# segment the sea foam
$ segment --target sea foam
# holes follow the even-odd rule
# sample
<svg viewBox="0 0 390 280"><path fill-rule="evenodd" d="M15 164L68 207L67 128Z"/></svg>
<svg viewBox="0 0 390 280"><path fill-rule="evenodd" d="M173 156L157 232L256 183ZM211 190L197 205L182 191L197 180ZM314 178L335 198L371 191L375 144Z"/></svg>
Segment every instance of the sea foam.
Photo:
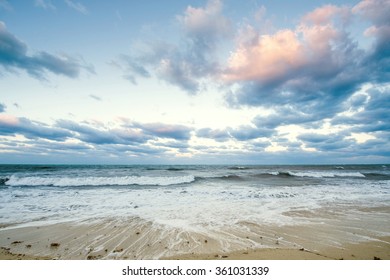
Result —
<svg viewBox="0 0 390 280"><path fill-rule="evenodd" d="M23 177L11 176L8 181L5 182L5 185L12 186L55 186L59 187L96 186L118 186L139 185L144 186L148 185L157 186L166 186L179 184L190 183L194 181L195 177L191 175L184 176L161 176L157 177L151 176L133 176L111 177L43 177L29 176Z"/></svg>

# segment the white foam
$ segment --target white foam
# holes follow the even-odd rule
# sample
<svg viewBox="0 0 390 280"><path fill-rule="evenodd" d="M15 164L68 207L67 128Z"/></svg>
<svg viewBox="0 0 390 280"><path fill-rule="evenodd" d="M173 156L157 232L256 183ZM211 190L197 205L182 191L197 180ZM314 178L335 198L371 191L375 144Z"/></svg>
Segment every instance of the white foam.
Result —
<svg viewBox="0 0 390 280"><path fill-rule="evenodd" d="M309 171L307 172L289 172L290 175L298 177L304 177L321 178L325 178L344 177L356 177L363 178L366 176L359 172L334 172L328 171L330 172L324 171Z"/></svg>
<svg viewBox="0 0 390 280"><path fill-rule="evenodd" d="M290 171L290 175L295 176L325 177L348 176L344 183L342 179L324 179L324 184L303 185L298 187L289 185L289 181L280 180L287 185L268 185L261 180L238 181L234 180L200 180L184 186L160 187L169 185L193 182L200 175L205 176L200 172L190 175L184 172L159 172L149 176L126 176L106 177L92 176L72 178L69 174L60 176L31 176L25 175L11 176L6 185L18 186L27 185L38 187L30 188L3 188L0 197L0 217L3 223L42 221L84 220L98 218L138 217L154 224L185 229L202 233L219 232L228 227L241 228L241 222L278 225L305 223L309 220L305 217L284 215L284 213L301 210L314 211L319 208L330 205L382 206L389 204L390 180L372 183L368 180L353 179L364 175L355 171L333 170L299 172L299 168ZM132 185L130 184L149 185L157 185L152 188L139 187L127 188L103 187L113 185ZM92 188L39 188L47 185L60 186L104 186ZM250 174L259 172L255 169ZM163 176L168 173L176 174Z"/></svg>
<svg viewBox="0 0 390 280"><path fill-rule="evenodd" d="M190 174L185 176L170 176L172 177L164 176L155 177L149 176L134 176L112 177L41 177L36 177L32 176L22 177L11 176L9 180L5 184L9 186L55 186L62 187L69 186L73 187L78 186L112 186L119 185L123 186L132 185L147 185L164 186L187 183L192 183L196 178Z"/></svg>

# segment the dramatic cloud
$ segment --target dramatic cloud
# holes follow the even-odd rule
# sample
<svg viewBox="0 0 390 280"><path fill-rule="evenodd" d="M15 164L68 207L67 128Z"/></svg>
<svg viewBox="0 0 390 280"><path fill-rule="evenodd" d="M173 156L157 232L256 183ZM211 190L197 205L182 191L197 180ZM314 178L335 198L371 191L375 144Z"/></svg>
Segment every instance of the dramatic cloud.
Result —
<svg viewBox="0 0 390 280"><path fill-rule="evenodd" d="M33 55L29 55L27 45L12 34L8 32L4 23L0 21L0 66L7 70L14 69L22 69L28 72L32 76L40 79L45 78L45 74L48 72L59 75L63 75L72 78L78 77L82 68L83 69L93 73L91 66L88 66L83 62L75 58L65 55L59 56L53 55L44 51L39 52Z"/></svg>
<svg viewBox="0 0 390 280"><path fill-rule="evenodd" d="M312 125L317 121L322 120L330 115L333 115L333 110L340 107L335 105L333 109L329 109L328 111L312 111L313 108L308 108L304 106L300 107L299 106L291 105L287 104L283 106L275 106L274 112L266 116L260 115L254 118L253 122L258 128L274 129L280 126L293 124L304 125L310 123Z"/></svg>
<svg viewBox="0 0 390 280"><path fill-rule="evenodd" d="M141 52L136 55L123 55L118 63L125 71L125 77L134 83L136 82L136 77L150 78L152 72L159 78L180 88L190 94L196 94L204 85L203 81L209 78L219 71L219 64L216 57L216 52L218 41L230 35L231 27L230 21L222 15L222 2L219 0L212 0L203 8L196 8L189 6L183 15L177 17L179 23L182 29L183 35L184 46L177 44L171 44L164 42L156 42L152 43Z"/></svg>
<svg viewBox="0 0 390 280"><path fill-rule="evenodd" d="M197 137L204 138L214 139L216 141L220 142L224 142L230 140L245 141L250 140L267 137L270 137L274 132L272 129L260 127L261 128L247 125L243 125L236 128L227 127L226 129L217 129L203 128L198 130L196 134Z"/></svg>
<svg viewBox="0 0 390 280"><path fill-rule="evenodd" d="M95 123L79 123L68 120L59 120L52 126L43 123L32 121L26 118L18 118L10 115L0 114L0 137L1 139L0 152L5 151L18 153L18 146L27 154L34 154L39 155L48 153L65 155L65 154L78 156L88 153L94 156L102 157L105 155L111 155L122 159L128 156L139 156L167 154L174 156L188 153L189 146L188 141L191 136L191 128L184 126L159 123L146 123L146 124L127 122L123 122L121 127L105 127L104 125Z"/></svg>
<svg viewBox="0 0 390 280"><path fill-rule="evenodd" d="M298 138L303 141L308 148L314 148L318 151L324 152L339 151L345 149L347 149L356 143L351 139L346 139L345 135L341 135L337 134L335 135L329 134L323 135L325 134L317 134L311 133L313 134L301 134Z"/></svg>
<svg viewBox="0 0 390 280"><path fill-rule="evenodd" d="M18 134L30 139L43 138L53 140L64 140L69 137L73 137L73 134L66 130L59 128L51 127L46 125L42 123L32 121L26 118L17 118L9 115L5 115L1 114L0 117L0 135L16 135Z"/></svg>
<svg viewBox="0 0 390 280"><path fill-rule="evenodd" d="M252 122L257 128L273 130L270 140L281 144L283 134L290 137L287 146L291 149L293 145L292 139L295 139L298 149L314 152L334 151L338 153L358 153L360 148L368 153L372 150L362 146L375 141L377 148L389 136L383 132L390 129L387 110L390 99L388 85L390 78L390 20L388 16L390 12L390 1L378 1L364 0L354 7L340 7L332 5L323 6L305 15L295 29L283 29L271 34L262 34L253 28L246 28L247 34L242 33L236 50L230 56L227 67L222 73L221 77L226 84L235 86L225 96L228 105L235 107L247 106L272 109L273 113L256 117ZM354 20L368 20L373 25L361 33L374 38L371 47L364 49L359 47L358 42L353 40L348 32L348 25ZM315 131L320 130L299 136L305 130ZM371 89L367 91L362 90L368 83ZM328 136L323 132L328 130Z"/></svg>
<svg viewBox="0 0 390 280"><path fill-rule="evenodd" d="M236 51L232 53L227 67L222 76L225 81L232 83L236 82L240 84L239 89L227 95L227 100L231 105L240 104L254 106L278 104L299 104L308 102L309 107L317 106L317 102L328 104L344 98L354 92L360 85L366 71L362 66L362 51L358 49L356 44L343 29L339 29L332 23L332 19L342 17L344 22L348 14L345 8L340 8L333 6L326 6L308 14L302 22L293 30L287 29L279 31L271 35L252 34L252 40L247 40L239 45Z"/></svg>
<svg viewBox="0 0 390 280"><path fill-rule="evenodd" d="M367 73L369 78L374 81L381 82L388 82L390 78L390 20L389 16L390 10L390 0L365 0L354 6L353 12L364 17L372 23L373 25L365 31L365 35L372 37L375 39L373 46L365 60L365 65L368 69Z"/></svg>
<svg viewBox="0 0 390 280"><path fill-rule="evenodd" d="M21 87L15 87L15 96L7 96L0 105L0 155L19 156L23 153L28 157L53 155L60 160L76 158L83 162L99 159L103 162L119 159L124 163L140 162L155 163L179 162L194 163L276 163L387 162L390 156L390 0L362 0L353 6L325 5L279 23L273 22L279 15L267 15L267 8L263 6L244 15L235 2L218 0L208 0L204 6L188 6L180 14L171 16L174 21L150 31L162 33L148 39L128 37L133 43L129 52L115 55L102 45L102 55L90 52L100 66L101 58L116 57L110 64L118 69L124 78L134 84L149 82L147 96L142 96L143 86L138 94L120 95L127 84L114 83L111 75L101 76L97 85L104 85L99 91L94 91L81 81L76 85L60 84L54 92L63 98L73 98L65 101L59 116L72 112L72 121L31 111L22 99L28 94L40 94ZM0 22L0 72L24 71L35 78L44 79L51 74L74 78L84 71L93 71L81 59L34 50L8 30L4 23ZM79 0L34 0L29 4L47 10L73 9L83 14L89 13ZM202 92L200 96L182 97L173 105L175 90L166 98L160 96L154 100L149 95L164 93L158 90L158 79L191 95ZM121 32L128 22L123 13L113 10L110 15L117 18L116 31ZM55 119L52 125L9 115L15 112L34 115L42 120ZM72 105L81 91L81 102L88 102L105 109L98 114L92 108ZM141 16L132 22L134 29L146 24ZM0 9L11 9L10 1L0 0ZM83 25L88 17L94 23L96 12L85 17L79 17ZM100 4L90 4L94 11L99 11ZM275 5L270 2L268 11L274 11ZM54 104L50 97L42 104ZM65 100L54 97L56 105ZM104 93L106 85L112 85L112 89ZM96 121L81 120L82 115ZM156 108L154 112L138 110ZM45 97L49 89L38 96ZM161 23L165 15L156 21ZM134 36L132 31L125 36ZM119 45L112 50L124 47Z"/></svg>
<svg viewBox="0 0 390 280"><path fill-rule="evenodd" d="M346 101L344 105L348 110L349 114L341 114L332 119L332 123L335 125L339 125L344 124L352 127L350 131L357 132L373 132L390 131L390 116L387 109L390 108L390 88L371 88L363 93L353 95L350 99Z"/></svg>
<svg viewBox="0 0 390 280"><path fill-rule="evenodd" d="M192 48L193 54L202 60L205 57L199 52L204 51L212 52L217 40L228 35L231 30L231 24L229 20L221 14L222 12L222 4L221 0L212 0L207 3L206 8L196 8L189 6L185 12L184 16L179 16L178 19L182 24L183 28L189 39L193 43Z"/></svg>
<svg viewBox="0 0 390 280"><path fill-rule="evenodd" d="M160 138L174 139L180 141L189 141L191 129L188 127L180 125L174 125L159 123L148 123L144 124L138 123L128 122L117 128L96 127L89 124L81 124L67 120L60 120L55 124L61 128L72 132L76 138L84 142L95 144L120 144L124 145L145 143L150 140L156 140Z"/></svg>
<svg viewBox="0 0 390 280"><path fill-rule="evenodd" d="M95 128L91 126L84 124L80 124L72 121L64 120L59 120L56 125L61 128L72 132L76 134L76 138L84 142L95 144L124 144L141 143L146 142L149 138L140 131L128 129L124 130L114 129Z"/></svg>

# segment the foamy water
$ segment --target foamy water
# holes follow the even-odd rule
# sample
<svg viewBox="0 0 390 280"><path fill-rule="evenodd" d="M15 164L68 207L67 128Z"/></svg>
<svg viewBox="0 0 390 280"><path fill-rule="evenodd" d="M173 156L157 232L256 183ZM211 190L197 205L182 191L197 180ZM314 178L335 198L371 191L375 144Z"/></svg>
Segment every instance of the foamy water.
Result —
<svg viewBox="0 0 390 280"><path fill-rule="evenodd" d="M205 232L229 226L233 227L242 222L273 225L293 225L311 222L312 218L287 214L293 211L314 211L331 207L341 213L349 213L363 207L383 207L390 206L390 173L387 166L346 166L342 168L330 166L183 166L178 167L166 166L2 166L0 170L0 224L7 225L47 224L68 221L78 222L93 219L137 217L156 224L200 232Z"/></svg>

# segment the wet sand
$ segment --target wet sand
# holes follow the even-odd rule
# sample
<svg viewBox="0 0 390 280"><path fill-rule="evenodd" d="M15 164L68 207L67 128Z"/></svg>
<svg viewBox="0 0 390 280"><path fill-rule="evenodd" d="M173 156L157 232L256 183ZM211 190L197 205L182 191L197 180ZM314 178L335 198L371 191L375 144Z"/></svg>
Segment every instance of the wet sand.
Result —
<svg viewBox="0 0 390 280"><path fill-rule="evenodd" d="M299 249L281 249L283 248L245 250L219 254L189 254L174 256L162 259L183 260L219 260L223 259L230 260L390 260L390 237L385 237L382 241L368 242L357 244L348 244L342 249L329 248L321 252L313 252L303 248ZM0 260L47 260L58 259L54 256L36 256L25 254L21 254L11 253L11 248L1 247L0 250ZM92 256L86 259L99 259L99 255L94 257Z"/></svg>
<svg viewBox="0 0 390 280"><path fill-rule="evenodd" d="M390 235L383 234L388 227L385 223L382 228L371 229L369 224L361 226L362 221L335 221L331 224L316 223L292 226L267 226L244 222L239 225L244 230L240 231L231 228L221 229L217 232L196 232L169 227L160 226L135 218L122 220L88 221L81 223L61 223L52 225L6 228L0 229L0 259L62 259L66 260L121 259L193 259L197 260L218 259L224 259L237 260L241 259L294 260L318 259L345 260L364 260L383 259L390 260Z"/></svg>
<svg viewBox="0 0 390 280"><path fill-rule="evenodd" d="M222 259L233 260L390 260L390 237L384 237L377 241L366 242L355 244L345 244L345 246L341 248L336 248L332 247L326 248L320 251L311 251L305 248L295 249L283 249L281 248L265 249L243 250L224 254L211 254L203 255L189 254L177 256L169 259L194 260L218 260Z"/></svg>

